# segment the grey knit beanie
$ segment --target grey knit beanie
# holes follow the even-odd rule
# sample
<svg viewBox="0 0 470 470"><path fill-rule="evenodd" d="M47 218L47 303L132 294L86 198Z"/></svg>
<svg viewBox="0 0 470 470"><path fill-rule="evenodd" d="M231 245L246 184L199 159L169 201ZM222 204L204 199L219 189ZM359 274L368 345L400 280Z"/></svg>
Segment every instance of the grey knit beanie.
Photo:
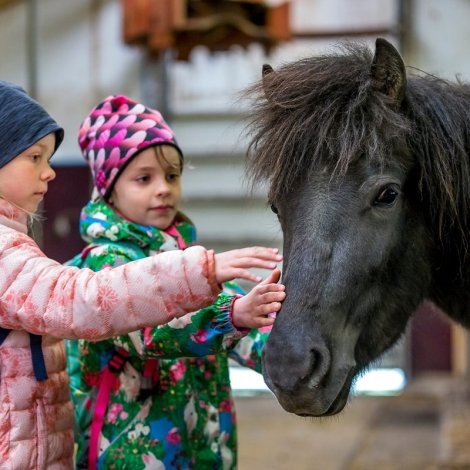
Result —
<svg viewBox="0 0 470 470"><path fill-rule="evenodd" d="M63 139L64 131L39 103L34 100L20 87L14 84L0 80L0 169L25 150L50 133L54 132L56 136L55 143L55 151L59 146Z"/></svg>

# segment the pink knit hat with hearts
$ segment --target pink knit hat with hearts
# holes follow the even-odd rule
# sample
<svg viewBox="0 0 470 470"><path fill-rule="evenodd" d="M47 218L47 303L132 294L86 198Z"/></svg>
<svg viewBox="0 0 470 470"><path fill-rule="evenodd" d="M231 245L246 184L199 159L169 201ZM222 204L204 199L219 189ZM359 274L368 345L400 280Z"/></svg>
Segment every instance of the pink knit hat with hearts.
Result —
<svg viewBox="0 0 470 470"><path fill-rule="evenodd" d="M177 149L183 159L183 155L177 143L173 132L159 112L122 95L120 96L110 96L93 108L80 126L78 141L84 157L90 167L95 188L103 199L108 198L115 182L127 163L137 154L148 147L159 145L171 145Z"/></svg>

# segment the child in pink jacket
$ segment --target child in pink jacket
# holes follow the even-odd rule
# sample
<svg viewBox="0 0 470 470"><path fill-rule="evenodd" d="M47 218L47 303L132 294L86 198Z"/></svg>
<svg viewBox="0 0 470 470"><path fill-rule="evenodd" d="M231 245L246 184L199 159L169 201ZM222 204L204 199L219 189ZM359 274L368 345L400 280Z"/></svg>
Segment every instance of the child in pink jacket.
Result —
<svg viewBox="0 0 470 470"><path fill-rule="evenodd" d="M0 469L69 469L73 467L73 413L69 395L68 378L65 371L65 353L62 338L82 338L96 340L127 333L144 327L163 323L214 302L222 282L238 277L256 281L261 280L246 269L253 267L273 269L281 258L275 249L255 247L216 254L201 247L192 247L184 251L173 251L133 262L114 269L106 269L96 273L90 270L64 266L46 257L27 233L28 217L34 214L55 174L48 161L63 140L63 131L41 106L17 86L0 80Z"/></svg>

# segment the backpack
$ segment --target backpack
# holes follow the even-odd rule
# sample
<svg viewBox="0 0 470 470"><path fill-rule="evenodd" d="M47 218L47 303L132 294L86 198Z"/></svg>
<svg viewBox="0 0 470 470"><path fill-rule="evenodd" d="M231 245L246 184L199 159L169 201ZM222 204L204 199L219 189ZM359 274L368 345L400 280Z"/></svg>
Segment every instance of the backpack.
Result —
<svg viewBox="0 0 470 470"><path fill-rule="evenodd" d="M123 369L129 355L128 351L123 348L116 348L108 362L102 369L100 373L100 378L91 425L89 446L88 453L88 469L95 470L97 465L100 435L111 394L120 373ZM85 261L90 252L95 248L99 246L106 245L113 247L118 251L125 249L126 255L132 261L147 257L145 253L133 244L124 242L114 243L106 239L101 242L99 238L95 244L89 245L78 254L66 263L69 266L73 266L81 268L85 267ZM80 375L78 370L79 366L79 345L78 340L67 340L67 369L69 373L71 388L80 389ZM158 359L147 359L143 373L144 377L147 381L158 380Z"/></svg>

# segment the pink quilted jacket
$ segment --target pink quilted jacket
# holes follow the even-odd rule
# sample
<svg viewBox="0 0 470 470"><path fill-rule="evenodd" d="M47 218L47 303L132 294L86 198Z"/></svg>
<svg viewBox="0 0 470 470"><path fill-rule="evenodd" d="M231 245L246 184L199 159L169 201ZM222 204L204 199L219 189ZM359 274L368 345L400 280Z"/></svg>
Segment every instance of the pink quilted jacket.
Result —
<svg viewBox="0 0 470 470"><path fill-rule="evenodd" d="M0 470L13 469L69 470L73 468L73 414L69 394L69 383L65 370L66 358L62 338L82 338L96 340L128 333L146 326L165 323L174 318L212 303L220 290L215 281L213 253L201 247L194 247L184 251L169 252L130 263L120 267L95 273L90 270L64 266L46 257L31 238L26 235L26 227L20 213L0 199L0 326L12 330L0 348ZM28 332L44 335L42 345L48 376L47 380L39 382L34 378Z"/></svg>

